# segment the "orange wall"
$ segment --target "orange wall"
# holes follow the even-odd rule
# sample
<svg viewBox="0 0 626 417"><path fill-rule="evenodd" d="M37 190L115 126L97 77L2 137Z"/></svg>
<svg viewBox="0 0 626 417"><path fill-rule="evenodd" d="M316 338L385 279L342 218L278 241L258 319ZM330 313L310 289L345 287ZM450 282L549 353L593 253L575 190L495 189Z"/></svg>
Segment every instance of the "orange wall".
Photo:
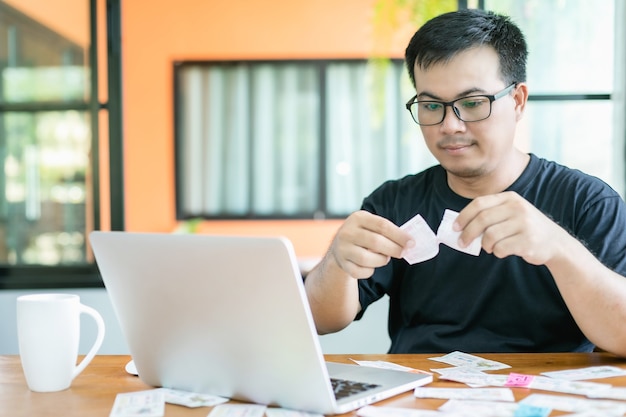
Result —
<svg viewBox="0 0 626 417"><path fill-rule="evenodd" d="M205 0L157 1L145 2L128 0L122 2L125 162L126 229L137 231L170 231L176 228L174 199L173 132L173 63L178 60L199 60L279 58L361 58L369 56L372 50L372 17L374 0ZM272 221L204 222L201 232L245 234L283 234L291 239L299 256L322 256L341 221ZM401 56L407 40L406 36L390 48L393 56Z"/></svg>
<svg viewBox="0 0 626 417"><path fill-rule="evenodd" d="M1 0L6 3L59 34L76 43L87 48L89 37L89 2L84 0L55 0L51 1L43 0Z"/></svg>

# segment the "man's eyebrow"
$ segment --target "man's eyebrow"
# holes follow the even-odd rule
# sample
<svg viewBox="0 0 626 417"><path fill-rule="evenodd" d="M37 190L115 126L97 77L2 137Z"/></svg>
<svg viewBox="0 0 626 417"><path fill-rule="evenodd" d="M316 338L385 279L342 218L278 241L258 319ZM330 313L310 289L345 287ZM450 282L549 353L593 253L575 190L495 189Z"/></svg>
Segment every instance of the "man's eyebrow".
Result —
<svg viewBox="0 0 626 417"><path fill-rule="evenodd" d="M485 90L477 87L473 87L462 92L457 95L455 99L457 99L472 95L482 94L486 94ZM427 91L421 91L417 96L417 100L430 100L445 101L440 97Z"/></svg>

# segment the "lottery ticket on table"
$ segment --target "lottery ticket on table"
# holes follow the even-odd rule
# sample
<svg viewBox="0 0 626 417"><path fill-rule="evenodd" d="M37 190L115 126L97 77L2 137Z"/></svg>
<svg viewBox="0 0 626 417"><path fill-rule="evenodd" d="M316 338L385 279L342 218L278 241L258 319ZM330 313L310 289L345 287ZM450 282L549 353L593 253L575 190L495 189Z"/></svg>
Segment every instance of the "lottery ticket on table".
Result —
<svg viewBox="0 0 626 417"><path fill-rule="evenodd" d="M590 398L595 398L610 399L617 400L626 401L626 387L611 387L604 390L599 390L592 392L586 393L586 396Z"/></svg>
<svg viewBox="0 0 626 417"><path fill-rule="evenodd" d="M411 373L415 373L432 375L432 373L422 370L408 367L394 363L390 362L377 360L378 361L370 361L350 359L352 361L357 364L361 366L366 366L376 368L384 369L397 370Z"/></svg>
<svg viewBox="0 0 626 417"><path fill-rule="evenodd" d="M584 411L568 414L565 416L570 417L597 417L600 415L603 417L622 417L624 413L620 411L610 410L603 410L602 409L600 413L598 410L591 409Z"/></svg>
<svg viewBox="0 0 626 417"><path fill-rule="evenodd" d="M517 403L511 402L491 401L450 399L441 406L439 408L440 411L448 413L462 413L463 415L467 415L485 417L513 417L515 412L519 406Z"/></svg>
<svg viewBox="0 0 626 417"><path fill-rule="evenodd" d="M206 406L209 407L224 403L229 401L229 399L213 395L190 392L165 388L160 388L164 395L165 402L167 403L185 406L185 407L194 408Z"/></svg>
<svg viewBox="0 0 626 417"><path fill-rule="evenodd" d="M444 363L458 367L466 367L481 370L496 370L510 368L510 365L491 360L490 360L466 353L458 351L454 351L443 356L428 358L431 360Z"/></svg>
<svg viewBox="0 0 626 417"><path fill-rule="evenodd" d="M582 395L588 395L595 392L601 392L611 387L611 385L592 382L578 381L574 381L555 379L543 376L536 376L527 387L534 389L564 393Z"/></svg>
<svg viewBox="0 0 626 417"><path fill-rule="evenodd" d="M506 381L505 386L512 387L527 387L531 384L535 377L535 376L531 375L515 373L510 373L507 377Z"/></svg>
<svg viewBox="0 0 626 417"><path fill-rule="evenodd" d="M414 396L418 398L458 399L473 400L509 401L515 401L512 390L508 388L457 388L419 387L414 389Z"/></svg>
<svg viewBox="0 0 626 417"><path fill-rule="evenodd" d="M117 393L113 407L109 417L161 417L164 415L165 407L164 393L157 389L149 390L126 393Z"/></svg>
<svg viewBox="0 0 626 417"><path fill-rule="evenodd" d="M523 404L519 404L518 408L515 411L513 417L545 417L549 416L552 410L546 407L540 407L531 405Z"/></svg>
<svg viewBox="0 0 626 417"><path fill-rule="evenodd" d="M540 374L551 378L571 380L576 380L597 379L614 377L626 375L626 370L613 366L593 366L595 367L590 367L575 369L545 372Z"/></svg>
<svg viewBox="0 0 626 417"><path fill-rule="evenodd" d="M493 401L457 400L449 400L439 408L440 411L461 413L466 416L485 417L548 417L552 410L550 408L533 406L533 405L522 404Z"/></svg>
<svg viewBox="0 0 626 417"><path fill-rule="evenodd" d="M266 408L265 413L266 417L324 417L322 414L312 413L281 408L275 408Z"/></svg>
<svg viewBox="0 0 626 417"><path fill-rule="evenodd" d="M267 406L255 404L221 404L214 407L208 415L208 417L263 417L267 409Z"/></svg>
<svg viewBox="0 0 626 417"><path fill-rule="evenodd" d="M617 415L623 415L626 411L626 403L608 400L592 400L584 398L560 395L538 394L532 394L520 400L519 404L523 404L549 408L556 410L568 412L581 412L594 410L597 416L606 416L608 412L615 413L620 413Z"/></svg>
<svg viewBox="0 0 626 417"><path fill-rule="evenodd" d="M508 379L508 375L494 374L488 374L478 369L467 367L454 367L452 368L446 368L434 369L432 370L440 374L439 379L463 383L473 388L491 386L505 386Z"/></svg>
<svg viewBox="0 0 626 417"><path fill-rule="evenodd" d="M477 369L465 366L453 368L434 369L434 371L440 374L438 378L457 382L464 383L471 387L483 387L487 386L508 387L522 387L562 393L582 395L590 397L601 398L626 399L619 396L623 395L626 396L626 391L621 393L617 391L610 393L611 385L593 382L562 380L540 376L512 373L508 375L498 374L487 374Z"/></svg>
<svg viewBox="0 0 626 417"><path fill-rule="evenodd" d="M434 410L427 410L403 408L398 407L376 406L366 406L357 410L357 415L361 417L455 417L448 414L442 414L438 411Z"/></svg>

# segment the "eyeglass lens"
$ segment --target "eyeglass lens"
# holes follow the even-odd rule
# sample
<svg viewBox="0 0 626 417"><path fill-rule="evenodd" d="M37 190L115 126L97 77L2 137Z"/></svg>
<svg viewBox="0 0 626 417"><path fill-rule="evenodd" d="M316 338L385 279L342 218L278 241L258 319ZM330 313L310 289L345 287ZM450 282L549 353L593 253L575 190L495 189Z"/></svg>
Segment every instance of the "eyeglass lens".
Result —
<svg viewBox="0 0 626 417"><path fill-rule="evenodd" d="M487 96L474 96L462 98L451 103L458 118L466 122L479 121L489 117L491 110L491 102ZM411 113L416 122L425 125L441 123L444 119L446 106L444 103L432 101L417 101L412 104L410 108Z"/></svg>

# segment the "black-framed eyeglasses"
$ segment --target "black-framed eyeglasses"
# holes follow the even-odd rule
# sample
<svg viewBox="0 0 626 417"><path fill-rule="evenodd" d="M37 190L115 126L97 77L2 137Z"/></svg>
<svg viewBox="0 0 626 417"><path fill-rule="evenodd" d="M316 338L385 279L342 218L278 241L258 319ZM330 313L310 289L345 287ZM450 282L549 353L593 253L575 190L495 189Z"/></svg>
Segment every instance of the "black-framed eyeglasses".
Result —
<svg viewBox="0 0 626 417"><path fill-rule="evenodd" d="M454 113L458 119L464 122L474 122L483 120L488 118L491 113L492 103L496 100L507 95L518 83L515 82L494 95L475 95L463 97L452 101L446 102L431 100L421 100L415 101L417 95L411 98L406 104L406 108L410 112L413 119L418 125L425 126L436 125L442 123L446 115L446 107L451 107Z"/></svg>

